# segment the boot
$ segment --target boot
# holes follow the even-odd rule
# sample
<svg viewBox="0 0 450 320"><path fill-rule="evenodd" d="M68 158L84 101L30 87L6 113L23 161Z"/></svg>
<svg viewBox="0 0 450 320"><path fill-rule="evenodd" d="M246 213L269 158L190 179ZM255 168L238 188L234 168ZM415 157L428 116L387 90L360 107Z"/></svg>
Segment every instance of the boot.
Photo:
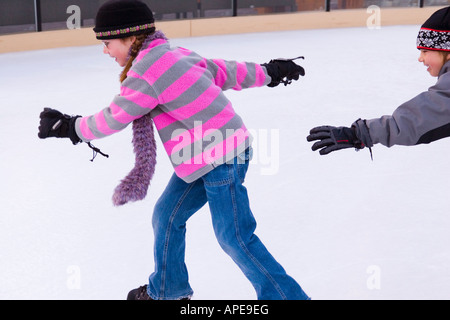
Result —
<svg viewBox="0 0 450 320"><path fill-rule="evenodd" d="M148 295L147 290L147 285L143 285L145 286L140 286L139 288L131 290L128 294L127 299L128 300L154 300Z"/></svg>
<svg viewBox="0 0 450 320"><path fill-rule="evenodd" d="M131 290L128 294L127 299L128 300L154 300L148 295L147 290L147 284L136 289ZM184 297L177 300L191 300L191 299L190 295L189 297Z"/></svg>

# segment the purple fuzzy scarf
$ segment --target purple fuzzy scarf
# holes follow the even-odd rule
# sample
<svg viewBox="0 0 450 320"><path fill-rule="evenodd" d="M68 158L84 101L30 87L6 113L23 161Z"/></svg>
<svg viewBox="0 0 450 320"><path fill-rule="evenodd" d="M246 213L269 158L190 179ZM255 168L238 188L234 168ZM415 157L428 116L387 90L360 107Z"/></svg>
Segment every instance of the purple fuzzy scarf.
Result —
<svg viewBox="0 0 450 320"><path fill-rule="evenodd" d="M133 121L132 125L133 137L132 141L135 155L135 165L134 167L115 189L114 194L112 199L115 206L120 206L125 204L130 201L134 201L143 200L146 196L152 178L155 171L156 161L156 142L154 136L153 121L149 113L148 114L138 119Z"/></svg>
<svg viewBox="0 0 450 320"><path fill-rule="evenodd" d="M132 125L133 137L132 141L135 155L135 166L115 189L112 199L115 206L120 206L132 201L142 200L146 197L150 182L155 172L156 160L156 143L154 135L153 122L149 112L147 115L133 121ZM167 39L161 31L158 31L146 38L143 44L141 50L146 49L152 40L159 39Z"/></svg>

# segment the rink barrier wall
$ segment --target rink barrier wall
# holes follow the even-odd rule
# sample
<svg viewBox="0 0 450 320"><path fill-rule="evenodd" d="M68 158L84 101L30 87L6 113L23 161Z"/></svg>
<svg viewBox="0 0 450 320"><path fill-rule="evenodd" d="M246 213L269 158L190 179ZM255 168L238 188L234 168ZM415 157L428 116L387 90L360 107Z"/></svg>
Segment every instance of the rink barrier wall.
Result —
<svg viewBox="0 0 450 320"><path fill-rule="evenodd" d="M266 15L231 17L212 18L185 20L165 21L157 22L157 29L161 30L170 38L180 38L245 33L313 29L357 27L362 27L367 25L374 13L365 9L348 9L328 12L316 11L289 13ZM79 29L50 31L16 34L0 36L0 53L37 50L65 47L94 45L99 43L94 34L92 27ZM423 8L381 8L380 14L380 26L403 25L421 25L430 15L441 7L427 7Z"/></svg>

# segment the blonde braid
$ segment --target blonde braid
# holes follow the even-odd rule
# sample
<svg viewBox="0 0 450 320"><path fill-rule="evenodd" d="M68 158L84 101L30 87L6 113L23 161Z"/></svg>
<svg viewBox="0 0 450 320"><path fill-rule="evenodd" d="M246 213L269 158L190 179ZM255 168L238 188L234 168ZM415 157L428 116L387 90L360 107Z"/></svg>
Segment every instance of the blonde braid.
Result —
<svg viewBox="0 0 450 320"><path fill-rule="evenodd" d="M122 82L127 78L127 74L130 69L131 69L133 61L134 61L138 54L141 49L144 42L149 35L153 34L153 32L151 33L147 33L136 35L136 39L132 45L131 46L130 53L130 57L126 65L120 75L120 82Z"/></svg>

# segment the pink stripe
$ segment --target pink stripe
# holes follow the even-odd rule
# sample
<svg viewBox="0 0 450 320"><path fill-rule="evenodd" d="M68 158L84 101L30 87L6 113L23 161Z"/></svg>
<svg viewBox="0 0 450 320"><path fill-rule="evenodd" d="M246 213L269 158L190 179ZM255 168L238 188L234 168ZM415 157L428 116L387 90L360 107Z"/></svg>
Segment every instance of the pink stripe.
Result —
<svg viewBox="0 0 450 320"><path fill-rule="evenodd" d="M161 114L155 117L154 121L158 128L158 130L164 128L177 121L182 121L189 118L193 116L199 112L209 107L214 100L220 95L221 89L217 87L213 82L207 90L206 90L192 102L173 111Z"/></svg>
<svg viewBox="0 0 450 320"><path fill-rule="evenodd" d="M148 81L150 85L153 85L156 80L158 79L169 69L178 61L184 56L190 55L191 51L185 50L179 50L175 51L170 51L166 53L154 63L150 67L144 74L143 77Z"/></svg>
<svg viewBox="0 0 450 320"><path fill-rule="evenodd" d="M140 78L142 77L134 71L133 70L129 70L127 74L127 77Z"/></svg>
<svg viewBox="0 0 450 320"><path fill-rule="evenodd" d="M94 116L97 127L98 130L102 133L106 135L110 135L119 131L115 130L114 130L109 127L104 116L103 111L101 111Z"/></svg>
<svg viewBox="0 0 450 320"><path fill-rule="evenodd" d="M194 128L189 130L185 131L181 134L164 143L164 146L169 156L183 148L195 142L195 141L202 140L205 135L205 132L209 133L213 130L222 127L232 119L235 115L235 113L230 102L219 114L214 117Z"/></svg>
<svg viewBox="0 0 450 320"><path fill-rule="evenodd" d="M218 86L222 88L226 82L227 80L227 71L226 64L224 60L213 59L213 62L218 65L219 68L215 77L215 82Z"/></svg>
<svg viewBox="0 0 450 320"><path fill-rule="evenodd" d="M139 55L136 57L135 61L138 62L142 60L145 55L155 47L165 43L167 43L167 41L163 39L158 39L151 41L148 47L144 50L140 51Z"/></svg>
<svg viewBox="0 0 450 320"><path fill-rule="evenodd" d="M236 130L235 134L234 134L228 138L222 143L194 157L185 163L183 163L176 167L175 170L178 176L182 178L186 177L190 175L211 163L218 160L223 159L225 155L232 153L249 138L249 134L244 125L241 129Z"/></svg>
<svg viewBox="0 0 450 320"><path fill-rule="evenodd" d="M246 65L243 63L237 63L236 77L237 83L233 88L235 90L242 90L242 83L245 79L246 76L248 72Z"/></svg>
<svg viewBox="0 0 450 320"><path fill-rule="evenodd" d="M210 149L206 150L202 153L192 158L188 163L193 164L200 164L204 163L209 164L219 159L221 159L227 154L236 150L238 146L242 144L250 135L244 125L242 128L237 130L233 135L229 137L222 143Z"/></svg>
<svg viewBox="0 0 450 320"><path fill-rule="evenodd" d="M263 69L260 65L256 64L256 72L255 76L256 80L254 85L250 86L253 87L260 87L264 86L266 81L267 77Z"/></svg>
<svg viewBox="0 0 450 320"><path fill-rule="evenodd" d="M89 117L82 117L80 123L80 129L83 136L86 140L92 140L96 139L96 136L91 132L87 123L87 121Z"/></svg>
<svg viewBox="0 0 450 320"><path fill-rule="evenodd" d="M182 178L186 177L195 172L203 168L209 164L204 163L200 164L183 164L185 163L181 164L175 168L175 171L178 177Z"/></svg>
<svg viewBox="0 0 450 320"><path fill-rule="evenodd" d="M152 109L157 105L159 104L159 101L153 97L138 91L122 86L121 89L121 96L143 108L147 108Z"/></svg>
<svg viewBox="0 0 450 320"><path fill-rule="evenodd" d="M113 102L110 106L111 114L114 119L119 122L125 124L129 123L136 119L140 117L141 116L133 116L129 114L123 109L121 107L114 103Z"/></svg>
<svg viewBox="0 0 450 320"><path fill-rule="evenodd" d="M173 83L168 88L164 90L158 98L159 98L161 104L169 103L179 97L183 93L191 87L196 82L201 78L206 69L198 67L203 67L205 61L201 61L193 66L190 70L185 73Z"/></svg>

